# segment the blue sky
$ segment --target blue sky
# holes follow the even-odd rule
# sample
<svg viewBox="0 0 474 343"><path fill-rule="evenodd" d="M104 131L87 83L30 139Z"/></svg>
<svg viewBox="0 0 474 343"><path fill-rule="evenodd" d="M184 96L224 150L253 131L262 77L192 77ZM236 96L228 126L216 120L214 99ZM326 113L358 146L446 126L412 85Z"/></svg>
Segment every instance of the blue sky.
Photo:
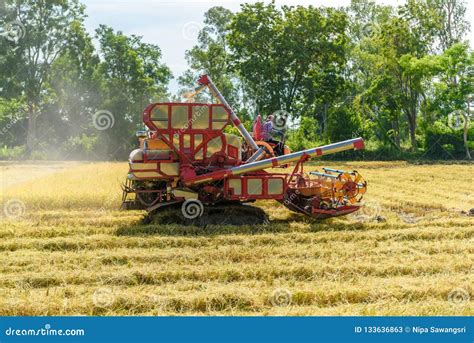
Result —
<svg viewBox="0 0 474 343"><path fill-rule="evenodd" d="M187 68L185 57L185 51L197 43L197 34L202 25L205 12L212 6L223 6L235 12L239 10L241 3L251 3L257 1L219 0L214 1L204 0L179 0L175 1L161 0L81 0L86 6L86 12L88 16L86 20L86 28L92 34L99 24L106 24L129 35L134 34L142 36L145 42L156 44L161 48L163 55L163 60L171 69L175 78L181 75ZM276 0L276 5L307 5L311 4L317 6L347 6L351 0ZM467 18L474 18L474 1L468 0ZM378 3L397 5L405 2L400 0L385 0ZM176 79L170 83L170 89L174 94L178 87ZM472 28L469 37L472 46L474 40L474 32Z"/></svg>

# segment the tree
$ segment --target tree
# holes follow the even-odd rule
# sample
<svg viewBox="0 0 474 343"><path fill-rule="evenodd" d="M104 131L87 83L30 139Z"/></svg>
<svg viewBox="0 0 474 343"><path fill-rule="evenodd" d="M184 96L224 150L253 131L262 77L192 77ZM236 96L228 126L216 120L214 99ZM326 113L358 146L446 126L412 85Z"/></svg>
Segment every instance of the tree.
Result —
<svg viewBox="0 0 474 343"><path fill-rule="evenodd" d="M416 133L419 105L423 96L419 81L421 76L408 72L403 63L407 56L412 56L420 59L428 53L430 35L418 27L411 27L410 22L399 16L393 16L379 27L380 28L372 37L368 48L361 48L361 58L366 59L371 66L372 76L369 87L365 93L378 107L380 100L384 100L382 104L390 115L394 124L393 130L399 131L399 114L404 113L408 125L410 142L413 149L417 149Z"/></svg>
<svg viewBox="0 0 474 343"><path fill-rule="evenodd" d="M167 95L167 85L172 76L168 67L161 63L161 51L158 46L142 42L141 37L133 35L129 37L119 31L115 32L112 28L102 25L96 30L100 46L100 54L101 60L99 71L102 81L101 92L103 99L101 110L110 112L113 116L114 126L106 141L107 145L114 148L108 153L112 156L123 155L127 153L134 139L134 131L142 125L140 114L146 105Z"/></svg>
<svg viewBox="0 0 474 343"><path fill-rule="evenodd" d="M19 39L17 53L23 63L19 66L16 76L21 80L28 111L28 125L26 141L28 153L34 150L37 142L37 121L45 104L49 101L51 95L47 83L52 65L66 48L73 24L84 19L84 7L76 0L22 0L24 1L8 2L7 7L8 11L13 12L16 20L23 24L25 36Z"/></svg>
<svg viewBox="0 0 474 343"><path fill-rule="evenodd" d="M66 49L53 64L48 82L55 95L56 100L46 108L51 118L51 123L46 123L56 129L54 134L59 140L56 145L60 145L61 142L83 134L90 126L91 119L101 102L100 88L101 80L98 70L100 60L92 42L92 39L81 23L73 23L70 39Z"/></svg>
<svg viewBox="0 0 474 343"><path fill-rule="evenodd" d="M228 26L233 17L233 13L229 10L219 6L210 8L205 14L204 26L201 30L198 37L198 44L186 52L186 59L190 67L178 80L182 88L181 93L189 92L196 87L196 81L199 76L203 74L207 74L211 76L213 81L230 104L237 108L242 99L241 94L239 94L239 80L236 74L231 71L229 63L229 48L227 42ZM212 99L202 99L202 101L208 100Z"/></svg>
<svg viewBox="0 0 474 343"><path fill-rule="evenodd" d="M23 112L24 110L24 103L21 98L17 99L13 98L8 100L0 97L0 148L7 146L24 146L24 137L22 134L24 118Z"/></svg>
<svg viewBox="0 0 474 343"><path fill-rule="evenodd" d="M380 35L381 27L394 17L394 7L379 5L375 1L365 0L352 0L350 6L346 9L349 17L349 33L351 40L349 55L349 60L345 74L348 86L348 94L345 100L344 107L351 107L355 110L346 109L346 113L354 112L361 116L360 120L354 119L361 124L358 131L365 127L364 134L367 139L372 135L381 142L390 144L400 150L401 130L400 110L395 106L394 93L390 90L394 83L391 77L384 59L380 57L381 47L376 37Z"/></svg>
<svg viewBox="0 0 474 343"><path fill-rule="evenodd" d="M293 151L300 151L306 149L313 148L318 142L322 143L324 141L318 137L317 133L320 129L318 123L315 118L309 117L300 117L298 123L295 128L289 131L288 138L286 142Z"/></svg>
<svg viewBox="0 0 474 343"><path fill-rule="evenodd" d="M359 44L363 40L370 37L378 28L380 24L389 19L394 9L390 6L379 5L375 1L367 0L351 0L350 4L346 10L349 18L349 35L351 39L351 43L355 45Z"/></svg>
<svg viewBox="0 0 474 343"><path fill-rule="evenodd" d="M468 134L469 122L474 111L472 107L474 91L474 52L469 47L467 43L455 43L440 56L432 57L439 61L440 71L437 75L438 80L434 83L435 91L435 98L438 104L442 104L445 109L449 111L448 120L456 120L462 118L463 124L463 139L465 148L466 158L471 159L468 141ZM455 117L460 116L460 118Z"/></svg>
<svg viewBox="0 0 474 343"><path fill-rule="evenodd" d="M403 16L408 20L412 22L412 26L415 26L429 34L435 38L434 44L430 47L433 52L442 52L446 50L452 45L462 41L465 35L469 30L469 22L465 19L466 9L466 3L462 0L408 0L405 6L401 8Z"/></svg>
<svg viewBox="0 0 474 343"><path fill-rule="evenodd" d="M228 38L232 54L232 64L234 69L241 77L248 93L255 98L258 108L266 113L284 109L296 116L306 115L315 117L332 103L340 94L344 88L344 81L342 74L346 61L346 54L348 39L345 33L348 18L343 11L328 8L302 7L283 7L279 11L273 2L267 5L260 3L242 5L241 11L235 15L230 26Z"/></svg>
<svg viewBox="0 0 474 343"><path fill-rule="evenodd" d="M433 76L436 72L436 63L432 60L423 58L430 53L445 49L460 39L466 33L465 5L462 1L450 0L409 0L395 12L375 4L368 0L353 0L348 10L351 18L351 36L355 44L351 54L353 62L351 66L354 73L356 101L360 101L355 106L368 112L370 118L374 119L381 131L382 136L378 139L384 139L399 149L407 126L412 149L418 147L416 138L419 114L424 113L426 121L431 113L425 110L430 101Z"/></svg>

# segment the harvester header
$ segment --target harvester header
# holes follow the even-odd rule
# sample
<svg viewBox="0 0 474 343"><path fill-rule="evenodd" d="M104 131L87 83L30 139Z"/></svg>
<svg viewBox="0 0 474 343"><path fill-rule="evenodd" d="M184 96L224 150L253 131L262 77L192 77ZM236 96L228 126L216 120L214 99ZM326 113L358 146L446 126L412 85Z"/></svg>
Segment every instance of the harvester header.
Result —
<svg viewBox="0 0 474 343"><path fill-rule="evenodd" d="M130 169L124 188L123 209L144 209L152 213L170 205L182 204L184 214L189 207L194 211L186 218L194 218L205 214L205 208L217 205L234 206L265 199L274 199L293 211L299 212L315 218L324 218L343 215L356 211L360 207L359 203L366 190L366 183L358 172L325 168L324 172L305 173L303 165L308 159L348 150L360 150L364 148L363 138L357 138L291 153L284 142L260 141L257 133L250 134L209 77L203 74L198 81L199 87L191 94L190 99L206 88L218 100L217 104L187 102L181 103L153 103L144 110L143 120L147 130L139 133L140 147L131 152L129 160ZM234 125L243 138L224 132L226 125ZM295 164L292 172L268 170L268 169Z"/></svg>

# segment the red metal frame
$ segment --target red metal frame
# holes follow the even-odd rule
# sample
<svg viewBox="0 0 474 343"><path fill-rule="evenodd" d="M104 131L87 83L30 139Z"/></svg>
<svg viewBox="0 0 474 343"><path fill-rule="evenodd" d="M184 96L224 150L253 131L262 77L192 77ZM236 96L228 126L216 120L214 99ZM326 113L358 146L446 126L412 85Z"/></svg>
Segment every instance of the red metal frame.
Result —
<svg viewBox="0 0 474 343"><path fill-rule="evenodd" d="M202 149L204 161L207 157L207 143L211 140L220 136L222 141L222 147L220 152L226 154L227 141L223 131L230 122L230 113L227 107L221 104L189 103L181 103L165 102L163 103L154 103L147 106L143 113L143 121L149 129L157 133L157 138L161 139L168 147L178 155L181 161L193 162L189 157L184 150L189 149L188 152L193 156ZM171 125L171 114L173 106L183 106L188 107L188 117L187 123L191 124L186 128L173 128ZM210 108L208 122L208 128L202 129L193 129L193 118L192 107L206 107ZM153 122L151 114L153 110L157 106L167 106L168 114L168 123L167 128L158 128ZM214 110L217 107L221 107L227 112L227 120L221 129L212 129ZM183 133L193 136L189 148L181 148L183 145ZM171 138L176 135L179 137L178 148L171 142ZM202 141L195 147L195 135L202 135Z"/></svg>
<svg viewBox="0 0 474 343"><path fill-rule="evenodd" d="M144 110L143 115L143 121L148 128L153 131L163 134L167 133L173 135L181 131L186 131L186 133L207 134L212 134L217 135L223 131L226 126L230 124L230 114L228 109L224 105L220 104L191 103L179 103L168 102L164 103L155 103L151 104ZM196 129L192 127L193 120L192 119L192 107L210 107L211 111L209 117L209 128L203 129ZM188 107L188 123L191 123L190 127L184 128L175 128L171 127L171 109L175 106ZM168 107L168 126L166 129L157 127L152 123L151 113L154 108L162 105ZM214 108L219 107L224 109L227 113L228 117L225 125L220 129L212 129L212 118L214 114Z"/></svg>
<svg viewBox="0 0 474 343"><path fill-rule="evenodd" d="M224 197L229 200L254 200L263 199L282 200L286 191L288 187L288 174L280 173L268 173L263 171L256 173L250 173L242 177L227 177L224 186ZM262 179L262 194L249 194L248 191L247 182L242 182L241 193L240 195L231 194L231 190L229 186L229 181L233 179L239 179L243 181L251 179ZM283 182L283 190L281 194L269 194L268 185L268 179L281 178Z"/></svg>

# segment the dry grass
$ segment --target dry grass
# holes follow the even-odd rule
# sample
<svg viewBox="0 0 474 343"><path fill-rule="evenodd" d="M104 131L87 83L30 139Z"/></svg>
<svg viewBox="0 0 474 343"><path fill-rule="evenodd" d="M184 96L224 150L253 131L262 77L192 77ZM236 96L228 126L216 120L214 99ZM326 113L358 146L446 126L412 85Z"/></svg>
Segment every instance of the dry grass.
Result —
<svg viewBox="0 0 474 343"><path fill-rule="evenodd" d="M413 165L402 162L367 162L354 164L330 163L326 165L360 170L369 182L366 214L383 216L386 221L376 221L358 217L349 217L319 222L291 213L276 203L268 201L257 203L271 215L271 224L263 226L191 228L172 225L141 225L142 212L117 212L121 195L119 187L127 171L126 163L1 164L3 204L13 204L12 199L25 203L25 213L16 219L3 216L0 231L0 315L331 315L474 315L473 302L461 297L469 294L473 299L474 219L459 212L474 207L474 165Z"/></svg>

